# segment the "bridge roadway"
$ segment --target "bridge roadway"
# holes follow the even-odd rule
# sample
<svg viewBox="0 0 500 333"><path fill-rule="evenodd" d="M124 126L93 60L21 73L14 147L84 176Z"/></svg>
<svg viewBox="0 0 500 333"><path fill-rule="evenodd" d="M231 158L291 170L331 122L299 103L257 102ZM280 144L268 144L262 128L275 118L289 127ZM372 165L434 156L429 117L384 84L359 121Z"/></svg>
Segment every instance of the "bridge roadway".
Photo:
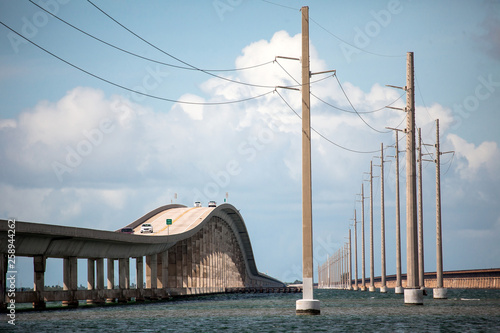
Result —
<svg viewBox="0 0 500 333"><path fill-rule="evenodd" d="M160 212L134 227L134 234L140 234L140 230L143 223L150 223L153 227L153 233L145 233L142 235L151 235L155 236L162 235L169 235L180 234L190 230L198 226L214 209L209 207L181 207L177 208L173 208ZM172 219L172 225L166 225L166 219Z"/></svg>
<svg viewBox="0 0 500 333"><path fill-rule="evenodd" d="M249 236L243 219L236 208L229 204L222 204L215 208L201 207L187 207L182 205L172 204L157 208L126 226L135 230L132 235L115 231L107 231L27 222L0 220L0 232L6 234L15 229L15 256L33 257L34 291L28 292L17 291L14 298L9 297L6 276L9 272L8 247L8 237L0 237L0 307L4 308L13 299L18 303L32 302L35 308L44 308L47 301L63 301L63 305L77 306L79 301L87 299L87 303L124 302L133 298L137 300L167 298L173 295L204 294L222 292L230 288L281 288L285 285L280 281L259 272L255 263ZM63 291L45 291L44 284L47 258L63 258ZM77 290L77 259L87 259L87 290ZM140 234L142 223L152 223L154 234ZM136 274L137 288L130 288L130 273ZM118 261L118 287L114 280L115 261ZM105 258L107 262L107 289L104 283L104 262ZM130 259L136 261L136 272L130 272ZM172 225L166 226L166 219L172 219Z"/></svg>

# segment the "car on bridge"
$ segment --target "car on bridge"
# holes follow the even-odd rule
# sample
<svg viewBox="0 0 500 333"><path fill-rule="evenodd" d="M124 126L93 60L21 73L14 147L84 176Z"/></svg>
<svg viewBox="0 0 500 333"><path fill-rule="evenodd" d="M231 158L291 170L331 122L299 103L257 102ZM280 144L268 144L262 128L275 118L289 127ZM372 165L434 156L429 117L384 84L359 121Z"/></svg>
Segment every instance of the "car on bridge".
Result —
<svg viewBox="0 0 500 333"><path fill-rule="evenodd" d="M200 201L195 201L194 203L194 207L202 207L202 205Z"/></svg>
<svg viewBox="0 0 500 333"><path fill-rule="evenodd" d="M142 233L153 233L153 226L149 223L145 223L143 224L142 225L140 231Z"/></svg>
<svg viewBox="0 0 500 333"><path fill-rule="evenodd" d="M133 234L134 232L135 231L131 228L125 227L127 228L124 228L120 229L121 234L122 233Z"/></svg>
<svg viewBox="0 0 500 333"><path fill-rule="evenodd" d="M216 207L217 206L216 201L209 201L208 203L208 207Z"/></svg>

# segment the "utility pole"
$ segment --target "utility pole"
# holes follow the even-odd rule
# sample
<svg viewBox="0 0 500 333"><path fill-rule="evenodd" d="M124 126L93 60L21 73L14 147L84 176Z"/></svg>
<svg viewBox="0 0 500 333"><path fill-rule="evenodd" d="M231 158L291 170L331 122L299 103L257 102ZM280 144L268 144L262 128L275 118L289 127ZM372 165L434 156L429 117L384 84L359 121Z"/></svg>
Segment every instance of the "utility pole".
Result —
<svg viewBox="0 0 500 333"><path fill-rule="evenodd" d="M357 226L356 209L354 209L354 247L355 267L355 279L354 290L357 291L358 289L358 273L357 246Z"/></svg>
<svg viewBox="0 0 500 333"><path fill-rule="evenodd" d="M396 140L395 147L396 153L395 157L396 163L396 271L396 281L395 294L403 294L403 289L401 281L401 243L400 220L400 197L399 174L399 143L398 134L399 130L395 130L395 136Z"/></svg>
<svg viewBox="0 0 500 333"><path fill-rule="evenodd" d="M313 293L313 249L312 226L312 213L311 148L310 102L310 75L309 42L309 8L305 6L301 8L302 22L302 122L302 201L303 205L302 210L303 261L303 298L296 301L296 314L320 314L320 304L318 300L314 300Z"/></svg>
<svg viewBox="0 0 500 333"><path fill-rule="evenodd" d="M370 163L370 284L369 289L370 293L375 291L374 280L374 256L373 233L373 164L371 160Z"/></svg>
<svg viewBox="0 0 500 333"><path fill-rule="evenodd" d="M436 262L436 274L437 288L433 288L433 298L438 299L447 299L447 290L443 284L443 266L442 243L441 213L441 201L440 178L440 155L448 153L451 153L451 151L442 153L440 151L439 128L439 118L436 121L436 157L435 161L436 165Z"/></svg>
<svg viewBox="0 0 500 333"><path fill-rule="evenodd" d="M415 109L414 96L415 92L414 85L414 61L413 52L407 52L407 107L406 105L407 116L406 163L406 193L407 249L407 286L404 292L404 304L423 304L423 290L420 289L418 283L418 249L417 220L416 187L415 135Z"/></svg>
<svg viewBox="0 0 500 333"><path fill-rule="evenodd" d="M407 304L423 305L423 290L420 289L418 271L418 240L417 217L416 169L415 146L415 116L414 61L413 52L407 52L407 64L406 87L400 87L388 85L388 86L405 90L407 93L406 106L404 110L407 114L407 125L405 131L407 135L406 142L406 223L407 267L407 285L404 291L404 303ZM387 107L394 109L400 109L393 107Z"/></svg>
<svg viewBox="0 0 500 333"><path fill-rule="evenodd" d="M421 128L418 128L418 257L419 285L422 290L425 290L424 269L424 251L423 228L423 199L422 178L423 180L422 171L422 147L421 132Z"/></svg>
<svg viewBox="0 0 500 333"><path fill-rule="evenodd" d="M386 280L386 263L385 258L386 260L385 251L385 221L384 188L384 162L383 147L383 143L381 143L381 153L380 157L381 161L381 172L380 176L381 180L381 282L380 293L387 293Z"/></svg>
<svg viewBox="0 0 500 333"><path fill-rule="evenodd" d="M349 278L348 285L348 290L352 290L352 256L351 237L351 230L349 227L349 238L348 257L349 271L349 275L348 280Z"/></svg>
<svg viewBox="0 0 500 333"><path fill-rule="evenodd" d="M361 291L366 291L366 287L365 278L366 275L365 270L365 223L364 202L364 198L365 200L364 193L364 185L362 182L361 194L362 214L362 276Z"/></svg>

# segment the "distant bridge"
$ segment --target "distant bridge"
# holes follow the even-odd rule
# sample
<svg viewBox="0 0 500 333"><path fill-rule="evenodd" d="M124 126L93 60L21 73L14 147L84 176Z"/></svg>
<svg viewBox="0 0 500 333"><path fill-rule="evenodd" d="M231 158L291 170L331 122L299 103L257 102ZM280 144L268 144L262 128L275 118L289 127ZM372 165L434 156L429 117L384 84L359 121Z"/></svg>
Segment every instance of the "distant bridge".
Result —
<svg viewBox="0 0 500 333"><path fill-rule="evenodd" d="M219 293L240 288L285 288L282 282L259 272L256 266L248 233L243 219L236 208L229 204L222 204L215 208L194 207L172 204L157 208L127 226L133 230L135 234L16 221L0 220L0 232L8 234L7 238L2 236L0 240L0 305L4 309L12 299L17 303L33 303L34 308L45 308L47 301L62 301L64 306L77 306L79 300L87 300L87 303L126 302L133 298L137 301L148 299L162 299L178 295ZM34 291L9 293L10 286L9 273L12 269L8 256L14 253L16 257L33 257ZM45 286L46 258L63 258L63 291L46 291ZM77 290L77 262L79 258L87 259L87 290ZM153 225L153 234L140 234L141 225L147 222ZM137 288L130 288L130 274L136 275ZM119 267L117 289L114 280L116 259ZM130 272L130 260L136 260L136 272ZM104 279L105 259L107 270L106 288ZM144 262L146 278L144 282Z"/></svg>

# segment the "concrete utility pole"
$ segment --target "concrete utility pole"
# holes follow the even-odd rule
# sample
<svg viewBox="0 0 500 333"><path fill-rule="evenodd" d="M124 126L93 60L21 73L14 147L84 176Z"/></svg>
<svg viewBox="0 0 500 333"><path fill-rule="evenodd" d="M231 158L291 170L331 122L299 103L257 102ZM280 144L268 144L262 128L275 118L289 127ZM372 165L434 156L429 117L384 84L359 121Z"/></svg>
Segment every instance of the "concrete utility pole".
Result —
<svg viewBox="0 0 500 333"><path fill-rule="evenodd" d="M413 52L407 52L407 83L406 87L407 95L407 104L406 108L407 114L407 119L406 160L406 193L407 247L407 286L404 292L404 304L423 304L423 290L419 289L418 276L418 246L417 223L416 184L415 141L415 110L414 95L415 91L414 86L414 61Z"/></svg>
<svg viewBox="0 0 500 333"><path fill-rule="evenodd" d="M375 291L374 280L374 256L373 233L373 164L371 160L370 163L370 284L369 289L370 293Z"/></svg>
<svg viewBox="0 0 500 333"><path fill-rule="evenodd" d="M436 165L436 262L436 275L437 287L433 289L433 298L438 299L447 299L447 289L443 285L443 267L442 244L441 216L441 201L440 178L440 155L445 153L440 153L439 126L439 118L436 121L436 157L435 161Z"/></svg>
<svg viewBox="0 0 500 333"><path fill-rule="evenodd" d="M381 180L381 282L380 293L387 293L386 280L386 272L385 239L385 215L384 192L384 162L383 147L383 143L381 143L381 153L380 157L381 161L381 172L380 176Z"/></svg>
<svg viewBox="0 0 500 333"><path fill-rule="evenodd" d="M395 157L396 161L396 271L396 281L395 294L403 294L403 289L401 281L401 243L400 220L400 197L399 174L399 155L398 132L397 129L395 133L396 137L396 141L395 146L396 153Z"/></svg>
<svg viewBox="0 0 500 333"><path fill-rule="evenodd" d="M421 132L421 128L418 128L418 259L419 281L419 285L422 290L425 290L424 269L424 251L423 228L423 199L422 178L423 180L422 171L422 147Z"/></svg>
<svg viewBox="0 0 500 333"><path fill-rule="evenodd" d="M302 210L303 261L303 299L296 301L296 314L320 314L320 304L318 300L314 300L313 293L313 249L312 226L312 201L311 160L311 136L310 113L310 70L309 47L309 8L305 6L301 8L302 20L302 120L302 201L303 205Z"/></svg>
<svg viewBox="0 0 500 333"><path fill-rule="evenodd" d="M361 291L366 291L366 287L365 278L366 275L365 270L365 223L364 202L364 198L365 200L364 193L364 185L362 182L361 194L362 214L362 276Z"/></svg>
<svg viewBox="0 0 500 333"><path fill-rule="evenodd" d="M348 282L348 290L352 290L352 256L351 237L351 230L349 227L349 236L348 255L348 267L349 271Z"/></svg>
<svg viewBox="0 0 500 333"><path fill-rule="evenodd" d="M357 246L357 226L356 209L354 211L354 247L355 267L355 279L354 290L357 291L358 289L358 273Z"/></svg>

